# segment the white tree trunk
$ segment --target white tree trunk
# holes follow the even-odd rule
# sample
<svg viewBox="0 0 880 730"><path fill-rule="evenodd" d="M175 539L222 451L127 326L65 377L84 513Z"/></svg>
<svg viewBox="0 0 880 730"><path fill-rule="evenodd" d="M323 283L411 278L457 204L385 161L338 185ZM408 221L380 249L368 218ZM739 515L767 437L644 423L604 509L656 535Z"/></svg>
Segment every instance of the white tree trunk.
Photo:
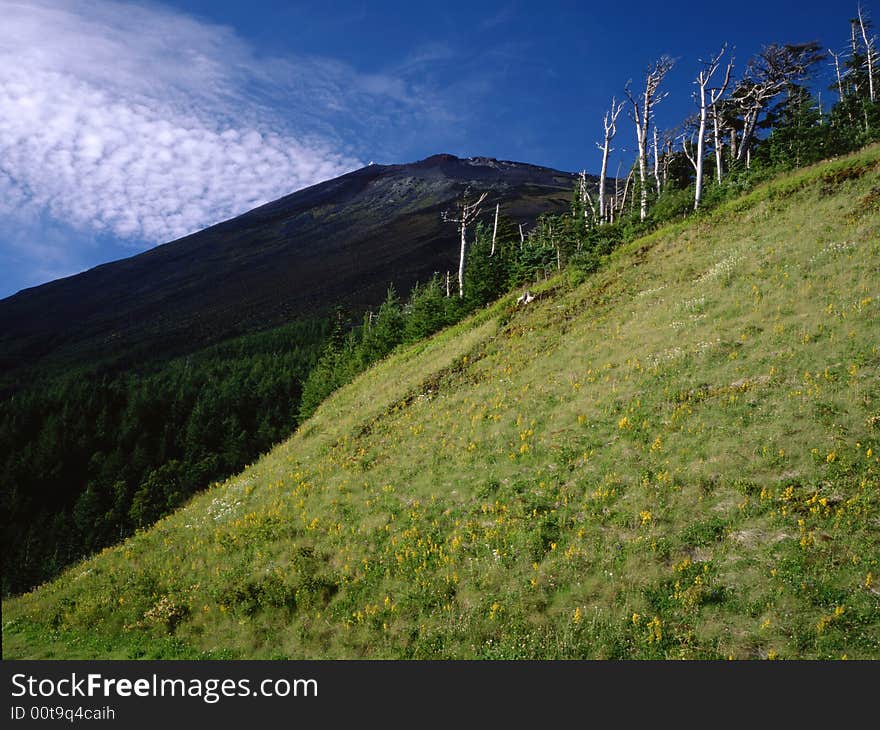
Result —
<svg viewBox="0 0 880 730"><path fill-rule="evenodd" d="M638 142L638 155L640 188L640 220L645 221L647 214L647 186L646 182L647 178L647 154L645 141L640 131Z"/></svg>
<svg viewBox="0 0 880 730"><path fill-rule="evenodd" d="M460 225L460 256L458 272L459 298L463 298L464 294L464 285L465 263L466 249L467 243L466 236L467 228L465 220L463 218Z"/></svg>
<svg viewBox="0 0 880 730"><path fill-rule="evenodd" d="M631 169L626 180L620 205L619 212L622 214L626 205L628 193L630 186L634 173L634 169Z"/></svg>
<svg viewBox="0 0 880 730"><path fill-rule="evenodd" d="M840 55L829 49L829 53L834 60L834 66L835 70L837 87L840 99L844 99L844 92L842 82L842 78L840 70L839 57Z"/></svg>
<svg viewBox="0 0 880 730"><path fill-rule="evenodd" d="M859 3L858 10L858 19L862 36L866 51L866 62L868 74L869 90L869 98L872 103L875 101L874 80L874 62L873 39L868 40L865 24L863 19L861 6Z"/></svg>
<svg viewBox="0 0 880 730"><path fill-rule="evenodd" d="M605 189L607 170L607 165L609 153L609 142L606 136L606 140L603 149L602 164L601 164L598 195L598 204L600 215L600 222L605 222L606 218L605 211Z"/></svg>
<svg viewBox="0 0 880 730"><path fill-rule="evenodd" d="M614 222L617 209L617 205L619 200L619 184L621 163L619 162L615 178L614 187L615 185L613 200L612 199L610 219L612 224Z"/></svg>
<svg viewBox="0 0 880 730"><path fill-rule="evenodd" d="M665 154L663 159L662 172L662 180L664 189L668 183L669 168L672 160L672 155L673 151L672 146L672 141L667 136L665 146Z"/></svg>
<svg viewBox="0 0 880 730"><path fill-rule="evenodd" d="M647 214L647 140L647 126L645 123L639 131L638 145L639 161L640 195L640 220L645 221Z"/></svg>
<svg viewBox="0 0 880 730"><path fill-rule="evenodd" d="M661 181L659 167L659 150L658 133L656 124L653 129L653 170L655 179L657 196L659 196L661 192Z"/></svg>
<svg viewBox="0 0 880 730"><path fill-rule="evenodd" d="M496 242L498 226L499 213L500 207L500 203L496 203L496 209L494 219L493 233L492 240L490 256L494 255L496 248Z"/></svg>
<svg viewBox="0 0 880 730"><path fill-rule="evenodd" d="M704 157L704 144L706 128L707 114L706 98L705 94L707 77L704 82L702 73L701 72L700 95L700 119L697 142L697 148L695 162L696 171L695 190L694 210L698 209L702 198Z"/></svg>
<svg viewBox="0 0 880 730"><path fill-rule="evenodd" d="M721 184L723 176L723 157L722 153L723 147L723 142L720 130L720 126L717 109L713 109L713 134L716 163L716 181Z"/></svg>
<svg viewBox="0 0 880 730"><path fill-rule="evenodd" d="M597 214L596 209L589 194L585 171L581 171L579 181L581 203L583 207L583 212L585 220L589 220L588 210L592 217L592 219L595 223L597 219Z"/></svg>
<svg viewBox="0 0 880 730"><path fill-rule="evenodd" d="M854 57L858 55L858 43L856 33L857 18L856 19L851 20L851 56ZM858 96L860 91L860 86L858 82L858 74L852 76L853 90L856 96Z"/></svg>
<svg viewBox="0 0 880 730"><path fill-rule="evenodd" d="M751 142L755 129L760 108L753 108L746 111L744 118L744 126L742 136L739 142L739 146L737 158L739 161L746 160L748 169L750 161L750 152Z"/></svg>
<svg viewBox="0 0 880 730"><path fill-rule="evenodd" d="M548 226L548 230L551 247L555 248L556 253L557 265L557 271L561 271L561 243L554 238L552 224Z"/></svg>

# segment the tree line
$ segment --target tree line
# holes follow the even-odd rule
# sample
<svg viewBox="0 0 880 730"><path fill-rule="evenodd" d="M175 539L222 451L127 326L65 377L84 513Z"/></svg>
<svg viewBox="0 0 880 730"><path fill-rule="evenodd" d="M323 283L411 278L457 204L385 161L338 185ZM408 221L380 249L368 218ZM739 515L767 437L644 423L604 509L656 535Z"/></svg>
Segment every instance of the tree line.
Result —
<svg viewBox="0 0 880 730"><path fill-rule="evenodd" d="M676 61L665 54L650 65L636 90L630 80L624 87L624 102L614 98L604 117L604 136L598 145L602 155L597 207L590 206L590 213L596 225L608 224L632 212L638 199L638 218L643 222L650 219L652 206L661 202L664 194L689 190L693 209L700 209L709 187L722 188L729 178L735 190L771 172L806 165L857 149L878 138L880 111L876 87L878 60L872 24L860 6L851 21L844 50L823 49L818 43L769 44L747 61L737 80L733 52L725 43L718 52L699 60L694 86L695 111L673 129L659 130L655 123L655 107L669 94L663 84ZM613 192L609 191L608 160L618 129L618 119L624 108L632 122L638 153L620 190L620 174L613 181ZM834 72L834 82L829 88L837 101L826 110L810 90L821 64L828 63ZM725 193L716 189L712 192L716 197Z"/></svg>
<svg viewBox="0 0 880 730"><path fill-rule="evenodd" d="M602 156L597 190L592 190L582 172L568 214L540 218L525 237L520 224L520 249L502 259L523 277L569 266L580 272L591 272L611 249L661 223L712 207L775 174L849 152L880 139L880 90L876 90L878 65L877 40L870 20L859 5L843 50L824 49L817 43L769 44L746 62L742 74L736 79L733 51L727 45L698 63L699 70L694 80L694 112L673 129L659 130L655 122L656 108L669 93L663 85L676 60L665 54L649 65L637 89L630 80L624 85L622 101L613 98L602 120L604 133L597 146ZM460 198L455 215L445 214L443 219L459 225L460 245L458 284L460 298L473 300L484 284L479 255L468 265L467 227L477 221L488 194L468 191ZM632 123L637 153L627 175L609 176L609 162L624 110ZM833 67L835 103L825 108L811 91L822 63ZM509 273L501 279L511 284L518 280ZM504 201L495 202L495 220Z"/></svg>

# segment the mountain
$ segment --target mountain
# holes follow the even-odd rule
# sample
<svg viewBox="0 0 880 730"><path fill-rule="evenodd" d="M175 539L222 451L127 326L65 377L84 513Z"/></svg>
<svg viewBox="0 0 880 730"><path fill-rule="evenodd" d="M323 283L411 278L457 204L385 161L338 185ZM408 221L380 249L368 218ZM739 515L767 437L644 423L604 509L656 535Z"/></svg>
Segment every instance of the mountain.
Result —
<svg viewBox="0 0 880 730"><path fill-rule="evenodd" d="M52 363L63 367L126 358L129 364L141 357L185 352L244 332L267 328L308 314L323 313L340 302L356 309L378 305L391 281L403 292L437 272L456 269L458 249L455 225L441 222L441 211L451 207L466 188L490 192L484 211L488 217L499 202L502 213L516 222L532 223L541 213L561 212L570 202L574 175L536 166L481 157L466 159L440 154L412 164L372 165L299 191L240 216L130 258L102 265L83 273L23 291L0 302L0 372L11 373Z"/></svg>
<svg viewBox="0 0 880 730"><path fill-rule="evenodd" d="M781 176L696 217L669 224L617 248L594 273L567 272L531 287L533 302L517 305L517 290L428 340L399 349L328 398L294 435L239 474L215 485L157 524L67 570L58 579L2 604L4 658L474 658L879 659L880 650L880 369L880 148Z"/></svg>

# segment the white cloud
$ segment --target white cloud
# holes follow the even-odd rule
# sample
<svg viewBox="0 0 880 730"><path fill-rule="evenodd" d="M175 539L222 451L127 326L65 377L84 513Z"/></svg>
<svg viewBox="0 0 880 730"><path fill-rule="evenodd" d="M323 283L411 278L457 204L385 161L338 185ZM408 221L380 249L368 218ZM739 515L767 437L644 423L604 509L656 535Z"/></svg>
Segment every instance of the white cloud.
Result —
<svg viewBox="0 0 880 730"><path fill-rule="evenodd" d="M415 93L405 80L379 74L362 75L343 64L328 59L261 59L228 28L210 25L159 6L76 0L65 2L0 0L0 214L1 218L47 215L85 231L123 238L135 245L149 245L176 238L318 181L338 175L361 165L350 139L429 117L443 119L442 109L425 93Z"/></svg>

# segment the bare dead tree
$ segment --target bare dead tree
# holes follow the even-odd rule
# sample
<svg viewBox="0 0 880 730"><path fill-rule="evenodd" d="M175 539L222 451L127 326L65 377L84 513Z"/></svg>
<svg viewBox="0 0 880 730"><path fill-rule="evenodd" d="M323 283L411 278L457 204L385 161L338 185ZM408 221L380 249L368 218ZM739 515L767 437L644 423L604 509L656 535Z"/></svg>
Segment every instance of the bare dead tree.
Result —
<svg viewBox="0 0 880 730"><path fill-rule="evenodd" d="M629 189L634 175L635 166L632 167L626 179L622 196L618 210L620 215L622 214L626 205L628 194Z"/></svg>
<svg viewBox="0 0 880 730"><path fill-rule="evenodd" d="M844 97L843 78L840 65L840 56L843 54L839 54L830 49L827 51L833 60L833 65L835 70L836 80L839 97L842 101Z"/></svg>
<svg viewBox="0 0 880 730"><path fill-rule="evenodd" d="M856 18L850 20L851 31L850 48L851 58L855 59L859 54L859 43L857 39L857 34L856 27L858 24L858 19ZM860 86L858 73L853 76L853 91L857 97L860 91Z"/></svg>
<svg viewBox="0 0 880 730"><path fill-rule="evenodd" d="M668 183L670 166L672 162L673 142L673 135L667 130L660 133L660 147L663 151L660 155L660 167L661 189L665 189Z"/></svg>
<svg viewBox="0 0 880 730"><path fill-rule="evenodd" d="M597 212L589 193L586 172L582 171L579 175L579 193L581 204L583 207L583 212L584 218L588 220L591 214L594 223L597 219Z"/></svg>
<svg viewBox="0 0 880 730"><path fill-rule="evenodd" d="M494 219L493 231L491 247L490 256L494 255L496 248L496 243L499 217L500 203L496 203L496 207Z"/></svg>
<svg viewBox="0 0 880 730"><path fill-rule="evenodd" d="M659 87L664 77L674 65L673 59L664 55L650 67L646 74L644 92L640 94L640 98L634 97L630 90L630 85L628 81L624 91L631 104L630 116L636 127L638 150L638 162L641 187L640 219L644 220L647 216L647 144L649 128L651 123L654 106L664 98L666 94L659 94Z"/></svg>
<svg viewBox="0 0 880 730"><path fill-rule="evenodd" d="M702 61L703 66L698 75L696 82L699 88L699 129L697 135L695 195L694 204L694 210L698 209L702 198L703 182L704 153L707 119L709 112L714 112L715 106L726 90L729 83L732 69L732 61L728 62L726 74L721 87L715 88L709 88L709 83L720 65L721 59L726 51L726 44L718 53L707 61ZM715 125L716 164L720 170L721 159L718 124L716 118Z"/></svg>
<svg viewBox="0 0 880 730"><path fill-rule="evenodd" d="M464 298L464 279L467 244L467 228L480 214L482 205L489 193L484 191L474 202L470 202L471 189L467 188L464 192L461 199L457 205L457 217L450 216L448 211L444 211L441 217L444 222L450 222L459 224L460 238L460 253L458 275L459 297Z"/></svg>
<svg viewBox="0 0 880 730"><path fill-rule="evenodd" d="M615 218L616 206L619 199L619 188L620 170L623 162L618 162L617 170L614 182L614 194L610 208L610 222L614 223Z"/></svg>
<svg viewBox="0 0 880 730"><path fill-rule="evenodd" d="M713 143L716 161L716 182L720 184L723 178L723 140L720 116L717 104L712 104L712 111L713 133Z"/></svg>
<svg viewBox="0 0 880 730"><path fill-rule="evenodd" d="M548 223L548 237L551 248L555 249L557 266L557 271L561 271L561 244L558 240L554 238L552 223Z"/></svg>
<svg viewBox="0 0 880 730"><path fill-rule="evenodd" d="M869 39L867 33L866 26L860 2L858 8L858 20L866 54L866 63L868 75L869 91L869 98L872 103L875 101L874 78L874 70L875 60L874 43L875 37Z"/></svg>
<svg viewBox="0 0 880 730"><path fill-rule="evenodd" d="M720 88L710 90L710 106L713 122L713 138L716 161L716 180L720 184L723 178L723 141L721 129L719 110L719 104L723 96L729 85L733 66L733 57L728 62L725 74L725 80Z"/></svg>
<svg viewBox="0 0 880 730"><path fill-rule="evenodd" d="M744 79L737 86L733 92L743 119L743 126L742 135L736 144L735 159L739 162L744 160L749 149L757 124L758 118L771 99L778 93L781 87L764 84L759 85L748 79Z"/></svg>
<svg viewBox="0 0 880 730"><path fill-rule="evenodd" d="M616 134L616 122L619 115L624 106L623 102L616 102L616 98L613 97L610 110L606 111L603 122L604 124L604 140L602 145L597 145L602 151L602 161L600 175L598 194L598 198L599 218L600 222L605 222L607 218L605 210L605 190L607 171L607 165L610 152L613 151L610 146L613 139Z"/></svg>
<svg viewBox="0 0 880 730"><path fill-rule="evenodd" d="M773 99L789 84L805 76L811 66L824 57L818 44L810 43L782 46L775 44L767 46L758 54L750 60L744 77L733 90L732 94L743 117L743 129L736 156L737 161L748 161L755 132L760 115Z"/></svg>

